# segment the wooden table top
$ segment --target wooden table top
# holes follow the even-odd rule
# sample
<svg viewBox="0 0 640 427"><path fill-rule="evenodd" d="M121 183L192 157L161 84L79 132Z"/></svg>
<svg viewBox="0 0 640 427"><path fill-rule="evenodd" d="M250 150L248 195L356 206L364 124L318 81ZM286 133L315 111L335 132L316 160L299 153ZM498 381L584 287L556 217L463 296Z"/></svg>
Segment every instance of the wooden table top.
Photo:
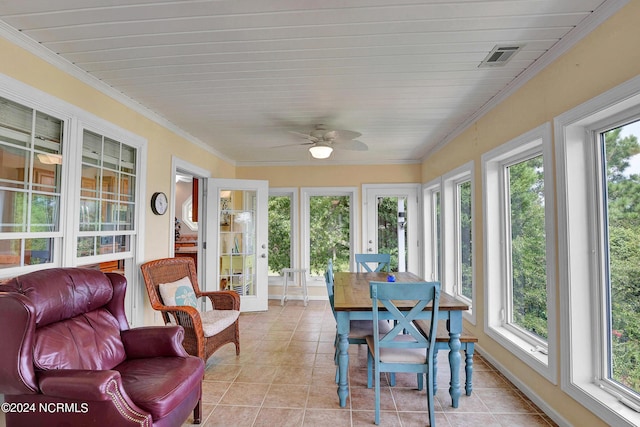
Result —
<svg viewBox="0 0 640 427"><path fill-rule="evenodd" d="M384 272L370 273L336 272L334 275L334 307L336 311L370 311L372 307L372 303L369 286L370 281L375 281L386 282L388 273ZM457 310L468 310L469 306L465 303L444 292L441 292L440 303L440 310L454 311ZM418 276L412 273L406 272L394 273L397 282L414 282L425 281ZM406 307L412 307L411 303L407 301ZM402 307L402 303L397 306Z"/></svg>

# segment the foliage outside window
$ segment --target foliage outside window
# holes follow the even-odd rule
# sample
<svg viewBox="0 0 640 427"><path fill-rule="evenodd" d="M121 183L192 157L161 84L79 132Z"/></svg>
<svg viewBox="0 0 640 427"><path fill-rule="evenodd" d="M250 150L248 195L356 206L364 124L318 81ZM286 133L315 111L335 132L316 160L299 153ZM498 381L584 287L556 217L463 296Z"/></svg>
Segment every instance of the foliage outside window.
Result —
<svg viewBox="0 0 640 427"><path fill-rule="evenodd" d="M610 315L602 318L606 323L603 329L606 333L605 341L608 355L604 376L617 385L640 397L640 204L640 147L637 136L629 133L633 127L640 132L640 120L625 126L617 127L601 134L603 180L606 184L603 202L606 215L606 239L608 251L606 270L608 279L605 290Z"/></svg>
<svg viewBox="0 0 640 427"><path fill-rule="evenodd" d="M312 275L319 276L324 274L329 259L333 260L334 271L350 271L350 247L351 243L350 228L350 213L351 209L349 196L314 195L309 198L309 229L310 271Z"/></svg>
<svg viewBox="0 0 640 427"><path fill-rule="evenodd" d="M378 197L378 225L377 229L378 241L378 253L389 253L391 258L390 269L395 272L399 271L399 243L398 232L404 233L404 247L401 249L405 252L404 261L404 267L401 271L406 271L406 252L407 230L405 226L398 230L399 203L403 204L402 212L406 215L407 209L406 198L392 197Z"/></svg>
<svg viewBox="0 0 640 427"><path fill-rule="evenodd" d="M2 98L0 98L0 197L2 201L0 229L0 269L53 262L55 237L60 237L60 203L61 193L62 147L64 124L62 120Z"/></svg>
<svg viewBox="0 0 640 427"><path fill-rule="evenodd" d="M484 186L483 192L484 202L485 234L484 238L486 303L485 313L487 328L487 334L551 382L555 382L557 357L554 291L555 287L555 239L553 223L554 219L551 129L550 123L546 123L482 155Z"/></svg>
<svg viewBox="0 0 640 427"><path fill-rule="evenodd" d="M268 219L269 223L268 227L269 233L269 275L278 275L283 268L288 268L292 267L292 250L291 246L292 238L292 198L289 196L278 196L269 196Z"/></svg>
<svg viewBox="0 0 640 427"><path fill-rule="evenodd" d="M460 294L470 300L473 298L473 262L472 258L473 248L472 232L471 181L466 181L458 184L457 188L458 202L458 231L459 233L457 241L459 245L459 265L458 269L460 276L459 280L460 286Z"/></svg>
<svg viewBox="0 0 640 427"><path fill-rule="evenodd" d="M545 215L544 168L542 154L538 156L506 167L508 186L510 240L506 241L510 249L510 266L511 296L508 300L509 314L508 322L545 340L548 338L547 327L547 291Z"/></svg>

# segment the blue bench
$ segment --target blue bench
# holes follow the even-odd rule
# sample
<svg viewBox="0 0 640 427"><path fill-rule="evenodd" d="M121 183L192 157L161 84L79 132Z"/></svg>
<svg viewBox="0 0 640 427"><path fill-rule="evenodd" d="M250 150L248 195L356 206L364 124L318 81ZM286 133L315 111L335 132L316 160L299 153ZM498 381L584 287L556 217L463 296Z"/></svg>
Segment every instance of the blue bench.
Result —
<svg viewBox="0 0 640 427"><path fill-rule="evenodd" d="M471 396L472 390L473 362L473 357L475 344L479 340L463 327L463 331L460 337L461 348L465 353L465 392L467 396ZM438 350L449 350L449 335L444 322L438 322L436 342L436 360ZM424 334L429 330L429 322L426 320L415 320L414 323L419 331ZM435 378L437 377L437 359L434 368L434 393L437 389Z"/></svg>

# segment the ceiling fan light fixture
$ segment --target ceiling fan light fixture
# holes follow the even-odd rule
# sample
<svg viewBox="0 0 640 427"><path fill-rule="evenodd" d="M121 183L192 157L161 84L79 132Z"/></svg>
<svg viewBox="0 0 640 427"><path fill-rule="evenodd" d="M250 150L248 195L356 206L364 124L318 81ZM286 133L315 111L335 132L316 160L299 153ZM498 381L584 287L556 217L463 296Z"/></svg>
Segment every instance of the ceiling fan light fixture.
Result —
<svg viewBox="0 0 640 427"><path fill-rule="evenodd" d="M327 145L315 145L309 148L309 152L310 152L312 157L318 159L324 159L328 158L331 154L333 150L333 148Z"/></svg>

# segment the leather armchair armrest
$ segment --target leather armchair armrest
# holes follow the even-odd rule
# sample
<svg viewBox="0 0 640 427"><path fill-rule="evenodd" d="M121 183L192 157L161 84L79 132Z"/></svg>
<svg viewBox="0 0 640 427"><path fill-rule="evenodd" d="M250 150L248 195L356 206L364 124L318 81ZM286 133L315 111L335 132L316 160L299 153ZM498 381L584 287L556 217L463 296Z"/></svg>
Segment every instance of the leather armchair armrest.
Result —
<svg viewBox="0 0 640 427"><path fill-rule="evenodd" d="M96 371L92 370L64 370L54 370L41 372L39 375L39 384L41 392L45 395L60 398L85 401L100 401L113 400L109 394L109 390L116 386L121 390L120 377L120 372L109 370Z"/></svg>
<svg viewBox="0 0 640 427"><path fill-rule="evenodd" d="M140 327L120 332L128 360L129 359L155 357L187 357L188 355L184 349L182 343L184 336L184 329L180 326L153 326L149 327Z"/></svg>
<svg viewBox="0 0 640 427"><path fill-rule="evenodd" d="M240 299L239 295L235 292L231 291L211 291L207 292L203 292L198 296L208 297L210 300L214 309L221 310L240 310Z"/></svg>

